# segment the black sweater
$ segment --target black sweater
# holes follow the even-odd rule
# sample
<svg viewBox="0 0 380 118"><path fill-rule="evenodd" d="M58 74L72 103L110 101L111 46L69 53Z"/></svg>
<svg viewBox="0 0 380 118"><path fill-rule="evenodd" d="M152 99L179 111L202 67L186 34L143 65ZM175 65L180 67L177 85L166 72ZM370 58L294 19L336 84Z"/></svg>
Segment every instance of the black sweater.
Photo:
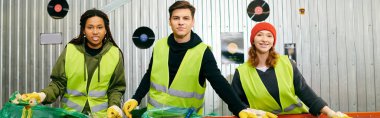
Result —
<svg viewBox="0 0 380 118"><path fill-rule="evenodd" d="M229 109L233 114L237 116L240 111L246 108L235 92L233 90L225 78L221 74L214 57L213 54L208 47L204 52L200 71L199 78L200 85L203 86L205 82L206 77L216 92L222 99L222 100L228 104ZM185 43L177 43L174 38L172 33L168 38L168 44L170 48L169 55L169 86L170 86L178 70L183 58L186 53L188 49L192 48L202 42L201 38L195 33L191 32L191 37L189 41ZM132 98L136 100L140 103L142 98L148 93L150 86L150 80L151 70L153 61L151 57L149 67L142 80L138 88Z"/></svg>
<svg viewBox="0 0 380 118"><path fill-rule="evenodd" d="M294 84L295 93L305 105L309 107L309 111L311 114L316 116L320 114L320 110L325 106L327 106L327 103L315 94L313 90L308 86L305 80L302 75L299 71L296 65L292 60L291 63L292 61L294 80L293 78ZM270 67L269 69L264 72L260 70L256 69L257 72L269 93L276 101L279 105L281 104L279 94L279 90L274 68ZM236 69L233 79L232 83L232 87L238 95L243 102L247 105L249 105L249 103L242 87L238 70ZM256 101L259 102L264 102L262 101Z"/></svg>

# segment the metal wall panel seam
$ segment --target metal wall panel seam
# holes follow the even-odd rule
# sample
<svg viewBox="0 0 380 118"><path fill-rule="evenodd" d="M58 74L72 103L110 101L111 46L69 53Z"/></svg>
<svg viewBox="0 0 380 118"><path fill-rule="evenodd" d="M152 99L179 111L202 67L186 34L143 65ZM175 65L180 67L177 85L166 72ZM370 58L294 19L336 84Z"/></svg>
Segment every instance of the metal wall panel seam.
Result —
<svg viewBox="0 0 380 118"><path fill-rule="evenodd" d="M9 40L8 43L8 67L7 71L8 69L8 88L9 88L8 92L9 96L11 92L11 77L12 79L11 72L12 72L11 69L11 46L12 48L11 43L11 41ZM13 2L9 1L9 6L8 4L9 12L9 16L11 16L12 12L11 14L12 9L12 5L11 3ZM12 37L12 27L9 26L8 32L9 34L9 38L10 40ZM12 17L8 17L9 19L9 24L12 24Z"/></svg>
<svg viewBox="0 0 380 118"><path fill-rule="evenodd" d="M358 86L357 90L358 106L358 111L366 111L367 106L366 102L366 83L361 79L365 78L366 73L365 69L364 60L364 53L363 55L364 49L364 45L363 41L353 40L354 42L355 48L354 46L355 51L356 63L356 69L360 71L356 71L357 75L356 76L356 81L357 81L356 85ZM355 4L354 9L356 9L356 11L354 11L354 15L358 16L354 18L354 28L357 29L353 32L355 32L355 36L353 36L357 39L360 39L364 37L364 26L363 19L364 21L363 10L363 2L361 1L354 1Z"/></svg>
<svg viewBox="0 0 380 118"><path fill-rule="evenodd" d="M0 95L3 96L4 96L3 87L4 83L3 85L3 79L5 79L5 77L3 77L3 55L2 57L3 53L3 47L4 49L3 42L4 38L3 37L4 27L3 29L4 24L3 21L4 17L3 17L4 15L3 14L5 13L1 12L0 13L0 85L2 85L2 87L0 87ZM0 11L4 11L4 1L2 0L0 0ZM3 97L0 97L0 105L4 104L3 103Z"/></svg>
<svg viewBox="0 0 380 118"><path fill-rule="evenodd" d="M380 64L379 59L380 61L380 49L379 44L380 46L380 41L377 39L380 39L379 35L380 33L380 27L379 22L375 22L380 20L380 15L376 12L372 12L373 17L374 16L372 21L373 21L374 30L372 30L374 35L373 39L375 42L373 44L375 48L374 54L375 70L374 68L375 74L375 91L376 97L375 95L376 107L376 111L380 111L380 73L379 75L380 69L379 71ZM380 4L380 1L376 0L372 0L371 3L373 11L379 11L380 9L380 8L376 6ZM376 55L378 56L375 56Z"/></svg>
<svg viewBox="0 0 380 118"><path fill-rule="evenodd" d="M129 45L129 40L128 40L122 45L126 45L124 46L123 47L124 60L125 72L125 76L127 87L126 87L127 89L124 95L124 101L129 100L127 99L132 98L128 95L133 94L133 93L129 91L133 90L129 88L134 85L129 83L131 83L131 79L129 75L130 75L131 71L131 69L129 69L130 62L129 61L130 52L129 51L130 43ZM127 30L124 31L125 34L125 32L129 32L130 29L129 27L130 21L127 16L128 15L123 15L123 18L125 23L123 24L123 28ZM124 4L123 8L124 14L128 14L131 12L128 12L131 5L132 0L129 4L128 2L125 6ZM129 37L129 33L126 33L126 36L124 37Z"/></svg>
<svg viewBox="0 0 380 118"><path fill-rule="evenodd" d="M45 46L43 46L40 44L39 46L41 47L39 51L40 51L41 57L42 57L40 61L41 62L40 64L42 72L41 70L40 80L41 79L45 77L45 71L44 73L45 67L44 63L45 64L43 61L47 60L46 59L44 51L45 50ZM45 32L45 27L46 23L44 22L46 22L44 16L42 16L40 21L41 21L41 26L42 24L41 28L41 32ZM41 84L41 88L44 88L45 83L42 79ZM39 7L41 8L41 11L45 10L42 8L44 7ZM43 4L45 4L43 0L42 3Z"/></svg>
<svg viewBox="0 0 380 118"><path fill-rule="evenodd" d="M363 46L365 71L366 71L365 75L366 81L366 93L367 107L366 111L375 111L376 107L374 99L373 100L375 93L375 86L373 85L375 78L374 73L374 50L373 43L374 45L372 30L373 32L373 24L371 12L372 6L369 4L371 4L371 0L364 0L363 3L363 19L364 17L363 24L363 40L364 38Z"/></svg>
<svg viewBox="0 0 380 118"><path fill-rule="evenodd" d="M352 57L356 56L355 55L354 47L355 47L354 41L353 43L354 34L353 32L355 31L354 26L354 8L353 10L354 4L354 0L348 0L350 1L345 0L345 12L346 26L348 26L348 28L346 28L348 31L348 33L346 33L347 37L346 39L348 43L346 46L347 54L347 58L348 84L348 91L351 91L349 92L348 93L349 109L347 110L352 111L357 111L357 102L358 104L357 97L357 93L356 88L357 90L356 81L356 59Z"/></svg>
<svg viewBox="0 0 380 118"><path fill-rule="evenodd" d="M16 11L17 9L16 18L16 32L17 30L16 35L16 45L19 45L20 43L20 0L15 1L17 2ZM16 73L19 73L20 69L20 59L18 58L20 58L19 54L20 56L20 49L18 49L22 47L19 46L14 47L16 48ZM17 90L19 90L20 78L19 74L17 74L16 76L15 74L17 82L16 85Z"/></svg>
<svg viewBox="0 0 380 118"><path fill-rule="evenodd" d="M33 34L32 32L33 37L30 39L33 39L33 46L32 53L33 57L32 58L33 62L33 66L36 68L37 67L36 60L37 60L36 55L36 39L37 35L36 37L37 32L35 31L37 31L36 27L37 29L36 23L37 25L36 21L37 23L36 16L36 12L32 12L33 16L32 14L33 24L33 31L32 29ZM36 70L38 69L33 69L32 74L33 82L32 86L33 84L33 91L36 91L36 74L37 76L36 72L37 74ZM36 0L34 0L33 3L34 9L38 8L35 6L37 6L36 4Z"/></svg>
<svg viewBox="0 0 380 118"><path fill-rule="evenodd" d="M330 81L329 74L330 69L328 65L329 60L329 56L328 54L330 49L328 41L327 24L328 20L326 14L327 13L326 0L317 0L318 4L317 11L318 18L316 24L318 24L318 28L316 28L318 32L317 38L319 41L318 49L320 54L315 56L318 57L319 61L319 70L318 70L320 75L316 77L319 77L319 82L317 85L320 89L320 97L330 105L331 105L329 91L330 84L329 81ZM324 21L326 22L321 22Z"/></svg>
<svg viewBox="0 0 380 118"><path fill-rule="evenodd" d="M25 53L24 57L25 55L25 59L24 62L25 60L24 73L25 71L24 78L25 76L24 80L24 84L25 88L24 92L28 92L28 83L29 85L28 81L29 77L28 79L28 63L27 63L29 58L28 56L28 52L29 46L27 40L28 38L29 40L28 35L28 26L29 26L28 22L29 18L28 20L29 17L27 15L23 15L28 17L24 18L26 19L25 22L25 37L24 35L25 43L25 47L24 49ZM28 14L29 5L28 7L28 5L29 1L26 1L25 4L24 13L27 14Z"/></svg>
<svg viewBox="0 0 380 118"><path fill-rule="evenodd" d="M346 27L343 21L345 17L344 10L344 4L339 4L344 2L344 0L337 0L335 4L337 5L336 8L337 17L336 15L337 30L336 35L337 33L337 42L339 42L340 44L337 43L337 58L338 72L339 92L338 96L339 104L339 110L347 112L349 103L348 102L348 94L347 96L348 90L348 85L347 87L348 81L347 83L348 78L346 72L347 74L347 60L346 58L347 54L347 50L345 45L347 45L346 40L347 30L346 32Z"/></svg>
<svg viewBox="0 0 380 118"><path fill-rule="evenodd" d="M337 38L337 27L336 18L337 20L336 9L337 5L336 5L335 1L326 1L326 7L327 13L326 11L327 17L327 31L328 41L329 49L328 47L329 52L328 57L328 63L329 73L328 71L329 77L329 85L329 89L328 93L330 97L330 107L335 110L335 109L341 111L339 105L339 89L340 91L339 84L339 78L337 64L338 60L337 59L337 43L338 45Z"/></svg>

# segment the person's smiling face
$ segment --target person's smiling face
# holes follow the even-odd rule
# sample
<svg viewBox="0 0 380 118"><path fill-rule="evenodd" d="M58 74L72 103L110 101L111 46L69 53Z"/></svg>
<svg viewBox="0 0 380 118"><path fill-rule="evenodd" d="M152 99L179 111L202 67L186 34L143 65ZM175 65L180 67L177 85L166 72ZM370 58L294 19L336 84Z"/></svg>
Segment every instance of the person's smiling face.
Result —
<svg viewBox="0 0 380 118"><path fill-rule="evenodd" d="M273 34L269 31L265 30L261 30L263 31L260 31L255 35L254 40L254 45L256 48L259 54L260 53L269 53L269 51L273 46L274 38Z"/></svg>

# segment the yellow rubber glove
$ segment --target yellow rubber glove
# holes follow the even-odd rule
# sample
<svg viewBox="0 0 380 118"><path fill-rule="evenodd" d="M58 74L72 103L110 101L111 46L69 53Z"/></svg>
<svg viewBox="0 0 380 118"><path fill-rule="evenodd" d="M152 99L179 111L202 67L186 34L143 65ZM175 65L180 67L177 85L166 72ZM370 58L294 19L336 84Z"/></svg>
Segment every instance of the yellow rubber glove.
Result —
<svg viewBox="0 0 380 118"><path fill-rule="evenodd" d="M21 99L25 101L30 101L30 103L34 101L34 99L37 103L38 104L40 103L45 99L46 95L45 93L41 92L38 93L34 92L33 93L29 93L21 95Z"/></svg>
<svg viewBox="0 0 380 118"><path fill-rule="evenodd" d="M122 118L123 116L122 110L117 106L115 105L112 106L107 109L107 118Z"/></svg>
<svg viewBox="0 0 380 118"><path fill-rule="evenodd" d="M130 112L137 107L138 103L135 99L129 99L128 101L124 103L123 108L124 113L125 113L128 118L132 118L132 114L131 116Z"/></svg>
<svg viewBox="0 0 380 118"><path fill-rule="evenodd" d="M258 114L256 115L260 118L277 118L278 116L274 114L269 112L265 112L264 114L258 115Z"/></svg>
<svg viewBox="0 0 380 118"><path fill-rule="evenodd" d="M257 117L262 118L277 118L278 116L270 112L268 112L261 110L254 109L248 108L248 111L255 113Z"/></svg>
<svg viewBox="0 0 380 118"><path fill-rule="evenodd" d="M270 112L266 112L266 116L268 116L268 118L277 118L278 116Z"/></svg>
<svg viewBox="0 0 380 118"><path fill-rule="evenodd" d="M258 118L256 114L247 109L245 109L239 112L239 117L242 118Z"/></svg>
<svg viewBox="0 0 380 118"><path fill-rule="evenodd" d="M328 117L331 118L353 118L351 117L350 117L347 115L339 111L337 112L331 111L327 113Z"/></svg>

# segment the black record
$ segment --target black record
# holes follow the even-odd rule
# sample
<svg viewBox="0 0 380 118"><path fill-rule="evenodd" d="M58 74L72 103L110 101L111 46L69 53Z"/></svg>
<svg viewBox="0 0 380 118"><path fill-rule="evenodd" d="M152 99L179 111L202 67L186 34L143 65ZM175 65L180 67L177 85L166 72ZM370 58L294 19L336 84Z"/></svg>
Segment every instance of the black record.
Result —
<svg viewBox="0 0 380 118"><path fill-rule="evenodd" d="M249 5L247 9L247 13L250 19L257 22L263 21L269 16L270 10L269 5L263 0L256 0L252 1Z"/></svg>
<svg viewBox="0 0 380 118"><path fill-rule="evenodd" d="M154 43L155 39L155 35L153 31L148 27L143 27L145 26L141 27L140 27L137 29L135 31L132 38L134 43L138 48L145 49L149 48Z"/></svg>
<svg viewBox="0 0 380 118"><path fill-rule="evenodd" d="M69 10L69 6L67 2L65 1L67 0L52 0L48 3L47 10L48 12L51 17L55 19L60 19L64 18Z"/></svg>

